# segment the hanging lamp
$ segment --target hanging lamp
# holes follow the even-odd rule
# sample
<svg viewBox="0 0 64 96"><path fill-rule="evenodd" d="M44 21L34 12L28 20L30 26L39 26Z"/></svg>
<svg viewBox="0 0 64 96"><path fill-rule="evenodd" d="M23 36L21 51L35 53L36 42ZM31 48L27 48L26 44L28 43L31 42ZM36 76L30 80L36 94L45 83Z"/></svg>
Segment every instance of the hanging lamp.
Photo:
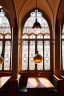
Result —
<svg viewBox="0 0 64 96"><path fill-rule="evenodd" d="M38 64L42 62L43 58L38 52L37 47L36 45L36 52L34 57L33 60L35 63L36 64ZM35 29L40 28L42 28L40 24L37 20L37 0L36 1L36 10L35 14L36 12L35 17L36 15L35 23L34 23L32 28L37 28Z"/></svg>
<svg viewBox="0 0 64 96"><path fill-rule="evenodd" d="M38 22L36 18L34 25L33 23L33 27L31 28L41 28L41 26L39 22Z"/></svg>
<svg viewBox="0 0 64 96"><path fill-rule="evenodd" d="M4 61L2 56L0 56L0 65L2 65Z"/></svg>
<svg viewBox="0 0 64 96"><path fill-rule="evenodd" d="M36 64L38 64L42 62L43 58L42 57L38 52L39 51L35 51L37 52L34 57L33 60Z"/></svg>
<svg viewBox="0 0 64 96"><path fill-rule="evenodd" d="M34 23L32 28L42 28L40 24L37 20L37 0L36 1L36 10L35 14L36 20L35 18L35 23Z"/></svg>
<svg viewBox="0 0 64 96"><path fill-rule="evenodd" d="M41 63L43 59L41 55L38 53L37 46L36 47L36 52L34 57L33 60L35 63L36 64L37 64ZM32 28L37 28L35 29L40 28L42 28L40 24L37 20L37 0L36 1L36 10L35 14L36 12L35 17L36 15L35 23L34 23Z"/></svg>

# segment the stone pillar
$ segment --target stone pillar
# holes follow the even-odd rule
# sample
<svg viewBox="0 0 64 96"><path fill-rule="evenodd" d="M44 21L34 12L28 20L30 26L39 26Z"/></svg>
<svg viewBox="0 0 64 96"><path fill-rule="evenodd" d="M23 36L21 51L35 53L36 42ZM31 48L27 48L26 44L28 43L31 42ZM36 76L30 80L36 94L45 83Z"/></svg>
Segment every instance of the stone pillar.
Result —
<svg viewBox="0 0 64 96"><path fill-rule="evenodd" d="M20 27L19 26L18 38L19 41L18 42L19 46L18 44L18 72L21 73L22 65L22 45L21 32L22 32Z"/></svg>
<svg viewBox="0 0 64 96"><path fill-rule="evenodd" d="M12 30L13 32L12 32L12 79L16 79L18 74L18 28L17 25L15 25L15 27L14 26ZM15 23L16 24L16 23Z"/></svg>
<svg viewBox="0 0 64 96"><path fill-rule="evenodd" d="M55 29L55 60L54 73L56 76L60 76L60 70L61 58L60 60L61 53L60 51L61 47L61 42L60 41L61 37L60 39L61 35L61 24L58 20L57 18Z"/></svg>

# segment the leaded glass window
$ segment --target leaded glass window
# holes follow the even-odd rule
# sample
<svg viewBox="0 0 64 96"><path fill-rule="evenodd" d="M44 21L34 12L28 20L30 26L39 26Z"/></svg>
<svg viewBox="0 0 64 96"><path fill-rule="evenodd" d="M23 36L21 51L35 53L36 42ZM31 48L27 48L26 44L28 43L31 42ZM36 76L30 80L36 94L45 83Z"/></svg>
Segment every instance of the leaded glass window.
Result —
<svg viewBox="0 0 64 96"><path fill-rule="evenodd" d="M50 41L44 41L44 66L45 64L44 68L45 70L49 70L50 68L50 49L49 51L50 47Z"/></svg>
<svg viewBox="0 0 64 96"><path fill-rule="evenodd" d="M37 48L40 55L41 53L42 58L43 56L43 41L37 41ZM37 65L37 70L43 70L43 59L41 63Z"/></svg>
<svg viewBox="0 0 64 96"><path fill-rule="evenodd" d="M12 67L10 60L11 62L10 57L11 59L10 53L11 55L11 31L9 22L5 15L5 11L4 13L2 9L0 13L0 55L4 58L4 62L3 65L0 65L0 70L11 70L11 66Z"/></svg>
<svg viewBox="0 0 64 96"><path fill-rule="evenodd" d="M33 60L33 58L35 54L35 41L30 41L30 42L29 46L30 44L29 49L29 70L35 70L35 64Z"/></svg>
<svg viewBox="0 0 64 96"><path fill-rule="evenodd" d="M22 68L23 70L27 70L28 68L28 41L22 41Z"/></svg>
<svg viewBox="0 0 64 96"><path fill-rule="evenodd" d="M42 17L42 13L37 10L36 10L33 12L31 12L30 16L25 23L23 30L22 37L22 70L27 71L35 71L36 70L37 71L50 70L50 32L48 24L46 20ZM33 60L34 55L35 57L36 47L40 55L41 54L43 58L43 61L39 64L35 64ZM37 11L37 21L41 24L42 28L41 29L37 28L38 29L34 28L34 30L32 27L35 21L35 13Z"/></svg>

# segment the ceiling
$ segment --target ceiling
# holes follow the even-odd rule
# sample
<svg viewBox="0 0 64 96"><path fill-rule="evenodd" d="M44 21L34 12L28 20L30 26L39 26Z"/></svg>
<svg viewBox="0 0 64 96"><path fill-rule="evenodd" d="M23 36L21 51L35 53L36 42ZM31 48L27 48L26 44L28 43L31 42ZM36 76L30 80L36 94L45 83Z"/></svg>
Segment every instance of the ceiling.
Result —
<svg viewBox="0 0 64 96"><path fill-rule="evenodd" d="M28 12L35 8L36 8L36 0L7 0L3 1L5 0L0 0L0 5L2 5L4 9L9 15L11 20L11 24L13 24L14 20L14 18L16 18L19 24L20 24L22 20L26 15ZM64 0L37 0L37 8L41 10L43 14L44 13L45 13L49 19L51 23L52 26L54 26L56 19L57 18L63 19L62 18L62 17L64 13L63 9L64 11Z"/></svg>

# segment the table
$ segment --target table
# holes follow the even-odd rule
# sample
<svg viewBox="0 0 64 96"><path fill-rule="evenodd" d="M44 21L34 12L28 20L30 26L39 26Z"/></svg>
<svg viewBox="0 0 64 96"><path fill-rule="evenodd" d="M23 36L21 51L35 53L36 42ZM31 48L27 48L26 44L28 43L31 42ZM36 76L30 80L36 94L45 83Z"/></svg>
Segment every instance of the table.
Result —
<svg viewBox="0 0 64 96"><path fill-rule="evenodd" d="M27 86L26 87L28 92L28 96L47 96L48 91L51 87L53 90L54 86L47 78L41 78L43 77L37 78L39 77L32 77L34 78L31 77L29 78L28 78L27 82Z"/></svg>
<svg viewBox="0 0 64 96"><path fill-rule="evenodd" d="M43 78L39 77L41 78L35 77L31 78L33 77L29 78L28 79L26 88L54 88L54 86L47 78Z"/></svg>
<svg viewBox="0 0 64 96"><path fill-rule="evenodd" d="M4 77L0 77L0 88L12 77L10 76L2 76Z"/></svg>

